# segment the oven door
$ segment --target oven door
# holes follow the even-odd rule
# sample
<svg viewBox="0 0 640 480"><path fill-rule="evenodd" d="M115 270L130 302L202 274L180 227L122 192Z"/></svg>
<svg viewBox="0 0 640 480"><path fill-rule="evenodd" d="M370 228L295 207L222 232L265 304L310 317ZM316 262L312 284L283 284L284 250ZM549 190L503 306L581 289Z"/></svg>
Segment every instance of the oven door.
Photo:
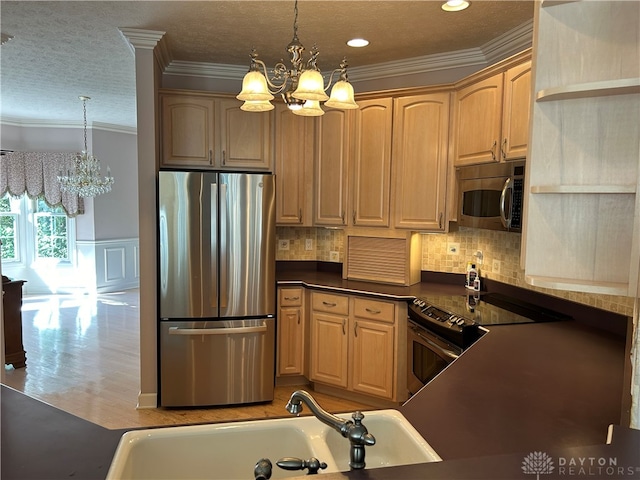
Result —
<svg viewBox="0 0 640 480"><path fill-rule="evenodd" d="M462 348L448 342L426 329L413 322L412 320L408 320L408 346L407 350L408 354L408 361L407 365L408 369L407 386L410 396L414 394L442 371L462 353Z"/></svg>

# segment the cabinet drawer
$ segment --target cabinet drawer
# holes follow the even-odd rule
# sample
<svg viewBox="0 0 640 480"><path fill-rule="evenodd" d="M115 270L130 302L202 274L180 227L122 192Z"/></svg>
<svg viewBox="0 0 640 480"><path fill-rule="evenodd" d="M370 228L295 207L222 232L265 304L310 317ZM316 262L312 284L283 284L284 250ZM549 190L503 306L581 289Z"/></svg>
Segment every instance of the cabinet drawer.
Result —
<svg viewBox="0 0 640 480"><path fill-rule="evenodd" d="M279 288L279 304L281 307L302 306L303 292L302 288Z"/></svg>
<svg viewBox="0 0 640 480"><path fill-rule="evenodd" d="M395 306L393 303L384 301L360 298L354 298L354 315L357 317L390 323L394 323L395 318L394 313Z"/></svg>
<svg viewBox="0 0 640 480"><path fill-rule="evenodd" d="M348 297L344 296L314 292L312 294L312 310L331 313L344 315L348 315Z"/></svg>

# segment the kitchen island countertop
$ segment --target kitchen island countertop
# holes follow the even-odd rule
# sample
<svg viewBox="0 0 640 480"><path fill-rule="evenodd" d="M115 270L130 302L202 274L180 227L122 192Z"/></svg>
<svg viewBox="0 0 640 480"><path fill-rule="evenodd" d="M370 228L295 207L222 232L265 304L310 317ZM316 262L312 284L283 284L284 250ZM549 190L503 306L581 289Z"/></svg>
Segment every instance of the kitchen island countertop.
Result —
<svg viewBox="0 0 640 480"><path fill-rule="evenodd" d="M625 355L625 339L575 321L551 323L491 327L486 335L399 409L442 457L443 462L321 475L327 479L348 478L364 478L374 480L405 478L496 479L528 479L536 477L523 472L523 459L533 451L549 456L555 464L554 472L540 476L544 480L579 478L577 471L560 470L560 462L575 458L614 458L625 470L602 474L586 471L590 478L640 478L640 432L620 427L612 445L605 445L608 424L620 425ZM65 478L74 472L94 471L96 475L89 478L104 478L108 466L103 463L93 466L73 454L91 445L114 452L120 433L94 426L91 439L70 438L66 447L67 455L50 455L51 446L59 443L60 437L46 429L36 434L38 441L27 451L2 448L2 478L40 478L29 474L31 459L37 459L42 473L42 462L49 462L50 479ZM347 281L332 272L280 272L278 276L279 286L301 284L309 288L340 289L348 293L364 293L403 300L437 289L445 293L464 292L464 286L423 283L409 287L381 286L372 283ZM15 441L6 434L23 435L6 427L12 420L6 416L5 394L3 400L2 445Z"/></svg>

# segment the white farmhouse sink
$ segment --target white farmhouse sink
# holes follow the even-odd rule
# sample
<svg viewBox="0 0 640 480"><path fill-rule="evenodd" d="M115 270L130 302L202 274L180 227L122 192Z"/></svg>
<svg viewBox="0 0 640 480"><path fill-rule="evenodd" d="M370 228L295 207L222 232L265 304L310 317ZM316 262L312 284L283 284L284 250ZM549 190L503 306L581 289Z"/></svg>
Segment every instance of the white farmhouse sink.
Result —
<svg viewBox="0 0 640 480"><path fill-rule="evenodd" d="M110 480L219 479L252 479L254 466L262 458L269 458L273 464L273 479L305 475L307 471L286 471L276 466L276 461L283 457L296 457L307 460L312 456L327 464L328 468L318 473L349 471L349 441L313 416L288 418L138 430L125 433L121 439L106 478ZM442 460L400 413L394 410L365 411L363 423L376 438L376 445L367 447L365 460L368 468L438 461ZM349 414L338 415L346 419L351 418Z"/></svg>

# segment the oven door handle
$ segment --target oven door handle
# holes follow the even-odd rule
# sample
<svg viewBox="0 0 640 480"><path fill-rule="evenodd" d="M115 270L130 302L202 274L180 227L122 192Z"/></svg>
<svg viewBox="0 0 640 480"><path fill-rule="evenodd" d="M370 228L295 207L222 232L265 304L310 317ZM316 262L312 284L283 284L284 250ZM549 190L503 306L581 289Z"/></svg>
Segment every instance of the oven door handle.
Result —
<svg viewBox="0 0 640 480"><path fill-rule="evenodd" d="M419 338L423 340L431 346L435 348L440 352L449 357L455 360L459 357L456 353L450 350L443 348L432 341L428 338L421 334L419 330L412 326L414 332Z"/></svg>

